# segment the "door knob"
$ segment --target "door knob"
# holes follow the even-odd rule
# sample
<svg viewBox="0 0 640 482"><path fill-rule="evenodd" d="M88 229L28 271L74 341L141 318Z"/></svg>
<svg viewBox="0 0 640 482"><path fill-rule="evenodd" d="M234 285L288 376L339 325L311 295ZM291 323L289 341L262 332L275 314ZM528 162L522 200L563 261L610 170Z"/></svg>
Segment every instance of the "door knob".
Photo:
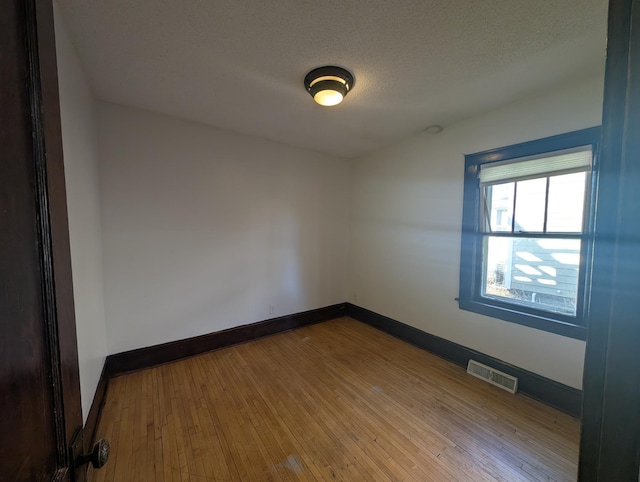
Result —
<svg viewBox="0 0 640 482"><path fill-rule="evenodd" d="M94 446L92 451L89 453L80 455L76 458L75 465L77 467L81 466L90 462L94 468L100 468L104 466L109 458L110 450L110 445L107 439L100 439Z"/></svg>

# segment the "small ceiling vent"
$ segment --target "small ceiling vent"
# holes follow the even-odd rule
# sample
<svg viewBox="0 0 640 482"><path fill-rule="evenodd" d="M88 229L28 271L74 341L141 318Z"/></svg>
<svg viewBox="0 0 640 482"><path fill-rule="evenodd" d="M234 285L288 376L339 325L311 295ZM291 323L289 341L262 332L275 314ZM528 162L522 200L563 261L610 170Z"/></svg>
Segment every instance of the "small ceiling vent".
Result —
<svg viewBox="0 0 640 482"><path fill-rule="evenodd" d="M468 363L467 372L471 375L486 381L491 384L510 392L514 394L517 390L518 379L517 378L499 371L470 359Z"/></svg>

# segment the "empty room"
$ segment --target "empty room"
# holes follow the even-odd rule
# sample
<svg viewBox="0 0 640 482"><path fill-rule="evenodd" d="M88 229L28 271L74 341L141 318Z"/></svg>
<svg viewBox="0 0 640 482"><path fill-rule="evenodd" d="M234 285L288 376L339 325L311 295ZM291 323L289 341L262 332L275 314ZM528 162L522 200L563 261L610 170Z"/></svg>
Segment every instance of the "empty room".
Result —
<svg viewBox="0 0 640 482"><path fill-rule="evenodd" d="M640 145L633 133L640 125L639 5L635 0L443 1L430 0L134 1L9 1L2 24L2 195L0 199L2 287L0 480L126 481L638 481L640 443L639 321L635 309L640 271L640 228L637 224Z"/></svg>

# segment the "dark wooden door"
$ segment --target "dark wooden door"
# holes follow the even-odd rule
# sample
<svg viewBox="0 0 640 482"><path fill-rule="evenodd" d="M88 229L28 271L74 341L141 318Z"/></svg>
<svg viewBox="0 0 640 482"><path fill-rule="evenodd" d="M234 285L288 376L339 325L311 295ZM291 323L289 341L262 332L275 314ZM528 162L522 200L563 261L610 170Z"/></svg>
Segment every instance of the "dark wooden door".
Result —
<svg viewBox="0 0 640 482"><path fill-rule="evenodd" d="M593 274L584 378L584 393L579 478L580 482L637 482L639 478L640 454L640 0L611 0L610 5L602 137L599 169Z"/></svg>
<svg viewBox="0 0 640 482"><path fill-rule="evenodd" d="M0 16L0 481L72 481L69 448L74 434L82 425L76 340L61 139L52 5L50 0L1 0Z"/></svg>

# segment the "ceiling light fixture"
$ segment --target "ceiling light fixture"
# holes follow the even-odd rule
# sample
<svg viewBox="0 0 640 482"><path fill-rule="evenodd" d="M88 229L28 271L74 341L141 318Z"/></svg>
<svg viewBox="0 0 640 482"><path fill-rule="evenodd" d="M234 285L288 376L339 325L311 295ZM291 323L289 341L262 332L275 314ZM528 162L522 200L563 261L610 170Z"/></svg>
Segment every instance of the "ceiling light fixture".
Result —
<svg viewBox="0 0 640 482"><path fill-rule="evenodd" d="M342 68L334 66L326 66L317 68L311 71L305 76L304 83L307 90L316 103L325 106L331 106L339 104L353 87L354 81L352 74L346 70Z"/></svg>

